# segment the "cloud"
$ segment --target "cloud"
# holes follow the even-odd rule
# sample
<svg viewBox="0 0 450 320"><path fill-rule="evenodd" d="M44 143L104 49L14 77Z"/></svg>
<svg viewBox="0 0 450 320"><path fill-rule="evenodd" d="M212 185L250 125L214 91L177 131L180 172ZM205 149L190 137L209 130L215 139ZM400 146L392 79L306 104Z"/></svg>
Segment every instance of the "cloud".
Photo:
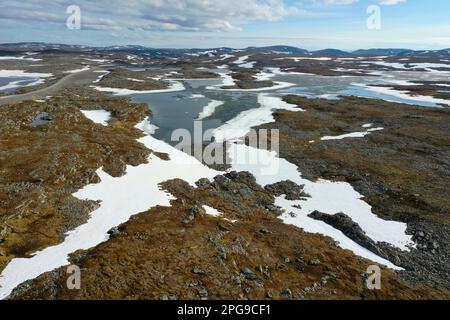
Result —
<svg viewBox="0 0 450 320"><path fill-rule="evenodd" d="M402 2L406 2L406 0L377 0L378 3L384 5L394 5Z"/></svg>
<svg viewBox="0 0 450 320"><path fill-rule="evenodd" d="M322 0L320 1L327 5L346 5L354 3L358 1L359 0Z"/></svg>
<svg viewBox="0 0 450 320"><path fill-rule="evenodd" d="M360 0L316 0L327 5L349 5L359 1ZM406 0L376 0L377 3L383 5L394 5L402 2L406 2Z"/></svg>
<svg viewBox="0 0 450 320"><path fill-rule="evenodd" d="M291 5L286 5L283 0L129 0L125 2L121 0L79 0L75 2L81 9L83 29L106 30L150 30L179 31L238 31L242 29L242 25L249 23L261 21L276 21L288 16L297 15L302 12L298 7ZM56 0L52 1L38 0L29 0L25 3L5 0L0 5L0 19L9 20L13 23L31 24L36 23L64 23L67 18L66 9L69 5L75 4L73 0Z"/></svg>

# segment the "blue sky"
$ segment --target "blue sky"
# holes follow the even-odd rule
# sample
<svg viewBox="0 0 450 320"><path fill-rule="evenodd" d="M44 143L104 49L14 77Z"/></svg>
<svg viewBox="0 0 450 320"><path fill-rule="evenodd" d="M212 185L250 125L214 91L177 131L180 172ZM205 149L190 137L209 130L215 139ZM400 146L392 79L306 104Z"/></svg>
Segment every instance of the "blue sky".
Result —
<svg viewBox="0 0 450 320"><path fill-rule="evenodd" d="M226 46L240 48L250 46L285 44L310 49L335 48L349 50L361 48L388 47L423 49L441 49L450 47L450 1L446 0L232 0L98 0L57 0L45 1L39 0L15 1L3 0L0 4L0 43L31 41L102 46L111 45L137 44L154 47L193 47L204 48ZM65 24L69 15L66 11L69 5L78 5L81 13L81 29L69 30ZM366 12L370 5L377 5L380 11L380 30L369 29L366 22L370 15Z"/></svg>

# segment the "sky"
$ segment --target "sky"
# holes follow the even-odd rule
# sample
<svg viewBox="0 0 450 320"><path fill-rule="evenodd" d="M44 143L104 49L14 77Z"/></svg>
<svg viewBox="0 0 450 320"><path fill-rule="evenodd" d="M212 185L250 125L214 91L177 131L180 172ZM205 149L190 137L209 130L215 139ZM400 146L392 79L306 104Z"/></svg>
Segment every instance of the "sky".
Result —
<svg viewBox="0 0 450 320"><path fill-rule="evenodd" d="M446 0L241 0L48 0L34 0L18 1L2 0L0 4L0 43L40 42L97 46L124 45L139 45L158 48L204 48L223 47L244 48L249 46L290 45L310 50L333 48L344 50L354 50L362 48L405 48L426 50L450 48L450 1Z"/></svg>

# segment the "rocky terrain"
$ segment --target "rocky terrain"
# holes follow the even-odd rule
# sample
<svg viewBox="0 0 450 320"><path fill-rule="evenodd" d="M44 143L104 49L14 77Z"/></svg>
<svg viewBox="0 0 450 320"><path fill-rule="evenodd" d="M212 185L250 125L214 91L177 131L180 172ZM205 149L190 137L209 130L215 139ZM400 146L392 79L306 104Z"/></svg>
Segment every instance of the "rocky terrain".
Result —
<svg viewBox="0 0 450 320"><path fill-rule="evenodd" d="M450 99L450 90L447 90L450 86L449 82L420 81L422 82L413 82L406 85L389 85L388 88L403 92L405 92L410 95L415 96L419 95L420 96L430 96L438 99L442 99L446 100ZM387 86L381 85L377 85L380 87L385 87ZM445 105L442 106L446 107Z"/></svg>
<svg viewBox="0 0 450 320"><path fill-rule="evenodd" d="M173 65L177 67L177 71L168 76L168 78L179 79L212 79L217 78L220 76L218 74L210 71L200 70L199 68L205 67L201 64L196 66L192 65L189 65L185 63L179 63Z"/></svg>
<svg viewBox="0 0 450 320"><path fill-rule="evenodd" d="M374 249L383 255L391 258L408 271L402 275L413 281L428 281L450 288L450 276L448 268L450 254L448 244L450 240L449 207L449 181L447 177L450 167L450 134L449 118L450 114L449 109L422 108L396 104L377 100L349 97L343 97L339 100L308 99L295 96L286 96L285 100L300 106L308 112L288 112L282 111L275 114L276 123L263 127L268 128L276 128L280 130L280 154L298 166L303 175L311 179L323 178L335 181L347 181L361 193L377 214L385 219L392 219L406 222L408 226L408 233L413 235L418 246L408 254L393 251L388 247ZM321 141L322 136L338 136L345 133L362 131L362 125L371 123L376 127L385 128L362 138ZM341 217L341 221L328 221L331 225L342 224L338 229L345 232L345 217ZM315 218L326 221L330 219L316 213ZM371 248L372 243L364 246Z"/></svg>
<svg viewBox="0 0 450 320"><path fill-rule="evenodd" d="M258 72L258 69L249 69L251 70L245 69L243 70L239 68L235 68L231 75L235 82L235 86L226 86L221 88L228 89L254 89L268 87L272 87L274 84L274 82L270 80L257 80L256 76Z"/></svg>
<svg viewBox="0 0 450 320"><path fill-rule="evenodd" d="M99 81L99 85L106 87L115 88L125 88L133 90L138 90L142 91L147 90L156 90L167 89L169 85L168 82L160 79L162 77L161 73L153 71L131 71L127 69L121 68L117 68L107 74Z"/></svg>
<svg viewBox="0 0 450 320"><path fill-rule="evenodd" d="M224 176L217 176L213 182L198 181L196 190L181 180L169 181L162 186L176 196L171 207L158 207L138 215L123 225L110 231L112 239L94 249L74 254L71 258L72 262L80 266L82 271L82 289L78 291L67 290L65 268L61 268L22 285L11 295L12 299L189 299L437 299L450 297L449 292L443 289L408 284L392 271L383 269L383 290L368 290L365 284L366 275L363 270L371 263L355 256L350 252L337 248L332 240L323 236L310 234L281 222L277 217L279 213L272 204L273 198L270 192L259 187L251 175L231 172ZM223 212L223 217L217 218L206 215L202 205L213 206Z"/></svg>
<svg viewBox="0 0 450 320"><path fill-rule="evenodd" d="M329 214L314 210L309 217L332 226L357 244L405 269L398 271L382 267L382 290L368 290L366 268L374 263L339 247L333 238L310 233L282 221L282 208L275 206L275 198L284 195L289 201L310 197L303 187L287 180L261 187L250 173L233 171L217 175L213 180L199 179L194 187L179 179L164 181L159 187L174 197L169 206L157 206L134 216L127 222L109 230L110 239L90 249L77 251L70 256L70 261L81 268L82 290L68 290L66 266L47 272L15 288L9 299L329 299L450 299L450 225L449 221L450 109L417 107L373 99L345 96L338 100L310 99L296 95L284 95L283 101L301 108L306 112L274 111L274 121L259 128L280 130L280 155L297 166L303 177L314 181L321 179L349 182L382 219L404 222L416 246L408 252L372 240L359 225L343 212ZM135 125L152 114L151 105L135 103L127 97L106 95L94 87L102 87L143 91L169 89L171 83L191 79L215 79L221 77L211 69L227 68L236 85L219 89L256 89L273 87L275 81L258 79L257 75L271 67L281 71L331 76L373 76L377 73L398 70L401 63L407 71L422 72L417 63L441 63L440 54L424 56L419 52L402 52L386 58L367 52L358 56L351 53L328 51L320 53L293 52L291 48L248 48L242 52L227 48L217 49L214 53L198 50L162 50L158 53L140 48L112 48L90 51L73 46L65 51L48 48L32 56L40 61L0 61L0 70L25 70L29 72L52 72L53 76L41 84L1 93L17 98L17 102L0 104L0 273L14 258L29 257L40 250L61 243L68 232L85 223L101 202L77 199L72 194L87 185L101 182L96 172L100 168L113 177L123 177L127 167L147 163L151 153L163 161L171 160L167 154L154 152L136 140L144 135ZM423 80L389 87L416 95L448 99L447 82ZM20 96L58 83L71 71L90 69L86 80L57 88L57 94L47 97ZM105 123L96 123L86 116L86 111L102 111L110 115ZM0 46L0 54L24 54L32 48ZM338 137L357 132L366 132L362 138ZM250 55L243 65L235 60ZM212 166L224 171L228 166Z"/></svg>
<svg viewBox="0 0 450 320"><path fill-rule="evenodd" d="M46 78L44 83L36 85L19 88L8 94L21 94L39 90L55 83L63 77L80 70L94 69L110 61L96 56L85 56L72 53L50 52L40 53L28 56L23 54L25 60L0 60L0 70L24 70L28 73L51 73L50 77ZM3 96L8 93L2 92ZM35 59L30 61L25 59Z"/></svg>
<svg viewBox="0 0 450 320"><path fill-rule="evenodd" d="M143 162L150 151L134 140L141 135L134 127L135 123L151 113L145 105L132 104L123 98L109 98L92 90L74 88L61 92L61 96L42 102L28 101L16 104L5 105L0 108L0 130L2 147L0 151L1 174L0 185L0 196L2 205L0 209L0 270L14 257L25 257L38 250L60 242L66 232L85 222L91 211L99 204L92 202L84 202L74 198L71 194L85 185L97 181L96 170L101 166L112 176L123 175L126 164L137 165ZM84 110L95 109L105 109L111 112L114 117L106 127L92 122L79 111Z"/></svg>
<svg viewBox="0 0 450 320"><path fill-rule="evenodd" d="M157 207L134 217L128 222L110 231L111 240L95 248L74 254L70 260L82 268L83 290L73 291L67 289L65 268L61 268L25 283L14 291L11 299L282 299L438 299L449 297L447 271L448 247L448 193L444 173L448 169L445 163L447 149L433 150L433 144L445 145L448 110L417 108L411 117L410 106L397 106L392 113L392 103L347 97L341 101L312 100L289 95L285 100L296 103L309 111L304 113L276 112L277 123L266 126L279 128L286 137L282 139L281 154L298 164L304 174L313 179L321 177L334 180L349 181L363 194L379 215L387 219L395 218L406 222L418 245L409 255L372 243L345 214L329 217L316 211L311 215L334 226L368 249L396 260L406 270L399 273L383 268L383 290L369 290L364 286L366 268L371 263L337 247L331 238L310 234L281 222L278 218L280 211L273 203L274 195L287 194L292 200L307 196L300 187L289 182L261 188L250 174L232 172L224 176L217 176L214 181L199 180L195 189L180 180L168 181L162 186L177 198L170 207ZM337 135L345 132L360 130L361 125L369 122L384 126L385 130L361 139L321 142L320 137L327 134ZM216 208L223 214L220 218L206 215L204 205ZM421 194L410 194L418 188L428 191ZM422 174L416 175L419 162ZM405 159L404 152L412 155ZM418 148L431 150L418 152Z"/></svg>

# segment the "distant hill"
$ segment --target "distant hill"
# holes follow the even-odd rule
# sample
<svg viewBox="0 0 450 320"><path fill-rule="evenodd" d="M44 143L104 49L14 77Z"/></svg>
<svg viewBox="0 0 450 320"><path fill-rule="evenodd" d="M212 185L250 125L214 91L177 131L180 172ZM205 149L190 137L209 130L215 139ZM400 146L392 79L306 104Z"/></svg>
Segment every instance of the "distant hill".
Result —
<svg viewBox="0 0 450 320"><path fill-rule="evenodd" d="M311 53L307 50L295 47L289 46L283 46L278 46L256 47L250 47L245 50L246 51L259 53L268 54L279 53L277 54L298 55L310 55Z"/></svg>
<svg viewBox="0 0 450 320"><path fill-rule="evenodd" d="M409 55L419 56L438 57L449 58L450 56L450 48L447 49L431 51L429 50L418 51L414 51L404 55L408 56Z"/></svg>
<svg viewBox="0 0 450 320"><path fill-rule="evenodd" d="M101 53L110 52L121 52L138 56L153 57L177 57L185 55L189 56L208 57L213 57L225 54L232 54L238 52L242 52L252 54L282 54L300 56L343 56L347 55L360 56L406 56L433 57L450 58L450 49L434 50L414 50L399 48L382 48L362 49L351 52L330 48L321 50L311 51L291 46L280 45L260 47L249 47L245 49L237 49L226 47L203 49L195 48L189 49L153 48L137 45L132 45L101 47L97 47L78 45L70 45L46 43L34 42L25 42L23 43L14 43L0 44L0 54L7 54L21 53L29 51L52 52L97 52Z"/></svg>
<svg viewBox="0 0 450 320"><path fill-rule="evenodd" d="M324 56L339 56L350 55L350 53L348 52L336 49L334 49L328 48L330 49L326 49L315 51L312 52L313 55Z"/></svg>
<svg viewBox="0 0 450 320"><path fill-rule="evenodd" d="M182 49L160 48L152 48L137 46L123 46L119 47L117 46L115 47L101 48L101 50L119 52L124 52L140 56L179 56L183 55L204 56L227 54L237 51L235 49L223 47L221 48L199 49L194 48L192 49Z"/></svg>
<svg viewBox="0 0 450 320"><path fill-rule="evenodd" d="M414 53L414 51L413 50L405 49L395 49L391 48L385 49L375 48L377 49L363 49L352 52L352 55L361 56L391 56L404 55Z"/></svg>

